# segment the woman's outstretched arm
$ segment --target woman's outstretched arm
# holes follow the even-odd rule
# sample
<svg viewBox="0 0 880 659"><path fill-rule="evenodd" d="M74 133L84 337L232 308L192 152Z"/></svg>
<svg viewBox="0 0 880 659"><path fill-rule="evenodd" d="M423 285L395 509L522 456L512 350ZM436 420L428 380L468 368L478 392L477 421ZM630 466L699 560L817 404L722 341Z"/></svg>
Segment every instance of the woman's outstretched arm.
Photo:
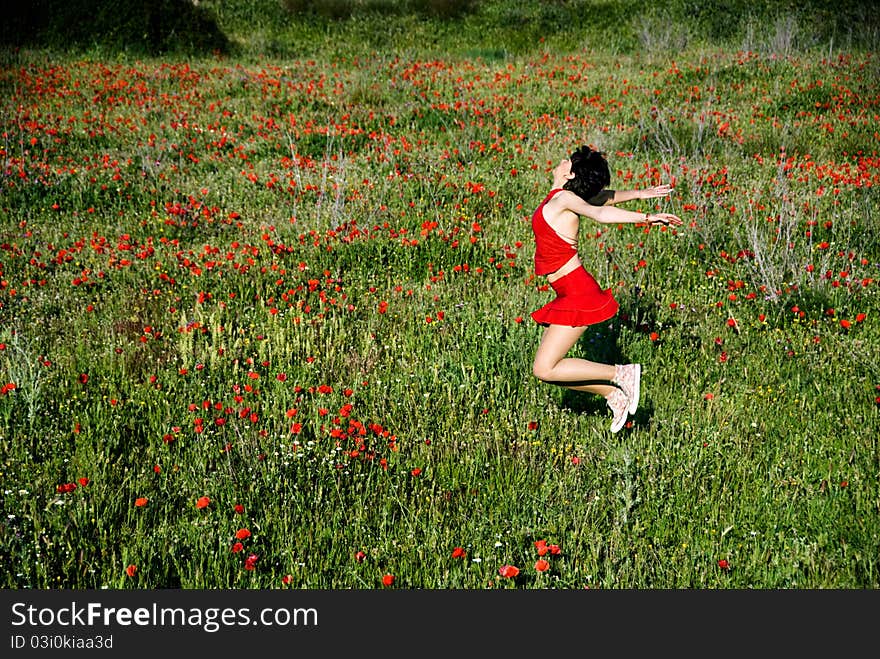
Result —
<svg viewBox="0 0 880 659"><path fill-rule="evenodd" d="M669 196L674 188L668 184L665 184L643 189L619 190L607 189L602 191L590 200L591 204L602 206L603 205L614 205L632 200L665 197Z"/></svg>
<svg viewBox="0 0 880 659"><path fill-rule="evenodd" d="M600 223L607 224L636 223L644 223L677 226L682 225L682 220L674 214L669 213L639 212L627 210L610 205L598 206L587 202L574 193L564 189L554 200L565 208L581 216L588 217Z"/></svg>

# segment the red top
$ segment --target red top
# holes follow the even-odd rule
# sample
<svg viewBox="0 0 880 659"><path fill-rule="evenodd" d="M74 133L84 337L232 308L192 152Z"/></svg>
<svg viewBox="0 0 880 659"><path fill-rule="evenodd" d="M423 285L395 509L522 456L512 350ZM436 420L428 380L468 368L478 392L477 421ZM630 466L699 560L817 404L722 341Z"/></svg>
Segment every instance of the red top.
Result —
<svg viewBox="0 0 880 659"><path fill-rule="evenodd" d="M551 190L534 212L532 218L532 227L535 238L535 270L538 275L550 274L556 271L571 259L577 252L576 247L565 240L549 225L544 217L543 210L544 206L561 188Z"/></svg>

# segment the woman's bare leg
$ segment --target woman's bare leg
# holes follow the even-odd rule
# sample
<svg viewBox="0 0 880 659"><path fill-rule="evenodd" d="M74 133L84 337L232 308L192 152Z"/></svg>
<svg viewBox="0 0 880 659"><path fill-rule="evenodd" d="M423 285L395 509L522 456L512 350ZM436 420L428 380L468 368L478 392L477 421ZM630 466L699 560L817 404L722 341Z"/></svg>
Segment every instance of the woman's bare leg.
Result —
<svg viewBox="0 0 880 659"><path fill-rule="evenodd" d="M576 358L564 357L584 332L586 327L572 327L557 325L549 325L545 330L534 359L533 374L540 380L574 390L597 394L604 397L618 388L610 384L599 384L611 382L615 376L615 366Z"/></svg>

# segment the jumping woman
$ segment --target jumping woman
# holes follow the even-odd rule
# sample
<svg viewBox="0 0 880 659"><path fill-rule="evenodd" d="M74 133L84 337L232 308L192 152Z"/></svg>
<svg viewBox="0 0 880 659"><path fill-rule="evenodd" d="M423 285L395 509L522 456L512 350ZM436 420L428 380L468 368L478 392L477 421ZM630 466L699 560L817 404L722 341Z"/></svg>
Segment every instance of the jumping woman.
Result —
<svg viewBox="0 0 880 659"><path fill-rule="evenodd" d="M609 289L601 289L594 277L584 268L576 250L580 217L586 217L603 224L642 223L671 226L682 225L681 218L669 213L643 213L616 208L615 204L633 200L668 196L672 189L668 184L640 190L609 190L610 174L605 154L583 146L552 169L552 188L533 214L532 227L535 238L535 273L545 276L556 294L556 298L530 315L545 329L534 359L533 375L544 382L603 396L613 415L611 430L614 434L623 427L629 414L635 414L639 403L641 370L640 364L611 365L566 356L588 326L606 321L615 315L619 306Z"/></svg>

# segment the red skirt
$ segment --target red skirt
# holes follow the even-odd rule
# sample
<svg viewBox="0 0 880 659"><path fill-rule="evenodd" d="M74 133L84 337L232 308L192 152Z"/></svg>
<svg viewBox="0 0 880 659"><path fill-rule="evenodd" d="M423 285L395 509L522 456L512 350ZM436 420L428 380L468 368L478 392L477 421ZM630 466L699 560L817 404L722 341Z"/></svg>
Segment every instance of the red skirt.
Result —
<svg viewBox="0 0 880 659"><path fill-rule="evenodd" d="M617 312L619 305L613 296L610 289L602 290L593 276L581 266L550 284L556 294L556 298L531 314L532 318L541 325L585 326L600 323L613 317Z"/></svg>

